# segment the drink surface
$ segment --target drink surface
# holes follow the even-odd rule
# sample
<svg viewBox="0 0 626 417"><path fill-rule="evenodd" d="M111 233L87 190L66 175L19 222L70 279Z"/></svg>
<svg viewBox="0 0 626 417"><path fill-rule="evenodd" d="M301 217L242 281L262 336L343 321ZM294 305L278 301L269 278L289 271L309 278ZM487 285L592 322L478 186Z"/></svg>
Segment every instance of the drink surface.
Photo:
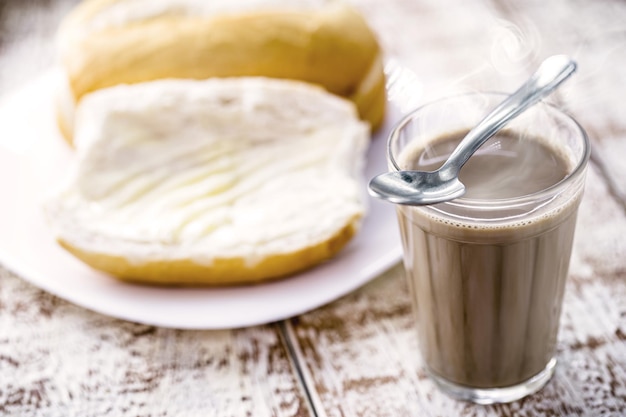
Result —
<svg viewBox="0 0 626 417"><path fill-rule="evenodd" d="M465 198L476 199L500 199L524 196L546 189L564 179L571 170L566 159L561 156L557 150L552 149L539 138L526 137L507 131L501 131L483 145L468 161L461 170L459 178L466 187ZM401 158L401 165L407 169L429 171L439 168L467 132L459 131L437 139L425 149L416 147L405 150Z"/></svg>
<svg viewBox="0 0 626 417"><path fill-rule="evenodd" d="M567 275L578 206L582 190L577 179L554 194L528 207L512 210L498 207L486 215L473 207L458 209L447 203L430 207L397 206L405 254L404 260L415 309L422 356L430 372L435 376L463 386L478 388L509 387L523 382L543 371L554 356L561 305ZM468 162L461 171L461 179L467 187L466 197L483 201L531 195L561 182L572 169L559 151L551 148L541 138L521 138L506 131L489 140ZM425 150L408 146L399 157L401 168L430 170L438 168L466 132L458 132L435 139Z"/></svg>

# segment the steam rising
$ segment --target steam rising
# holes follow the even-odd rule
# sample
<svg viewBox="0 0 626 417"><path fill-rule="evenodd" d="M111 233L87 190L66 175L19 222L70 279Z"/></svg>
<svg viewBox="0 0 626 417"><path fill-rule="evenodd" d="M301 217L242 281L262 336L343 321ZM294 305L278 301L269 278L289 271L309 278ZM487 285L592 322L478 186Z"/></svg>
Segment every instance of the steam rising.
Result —
<svg viewBox="0 0 626 417"><path fill-rule="evenodd" d="M501 74L514 74L518 73L526 67L529 62L535 62L538 58L537 56L540 50L541 42L540 35L535 25L530 22L524 22L523 26L518 25L506 20L499 19L493 29L491 35L492 41L490 54L491 62L495 70Z"/></svg>

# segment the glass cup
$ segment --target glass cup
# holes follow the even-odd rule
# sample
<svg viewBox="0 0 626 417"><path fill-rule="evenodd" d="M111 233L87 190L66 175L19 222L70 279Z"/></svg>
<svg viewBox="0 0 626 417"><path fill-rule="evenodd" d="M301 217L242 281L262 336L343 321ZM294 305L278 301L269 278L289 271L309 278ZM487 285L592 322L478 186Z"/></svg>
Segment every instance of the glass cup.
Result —
<svg viewBox="0 0 626 417"><path fill-rule="evenodd" d="M416 319L421 355L428 373L442 390L453 397L483 404L514 401L540 390L551 378L556 364L555 354L560 314L572 247L577 211L583 192L586 167L590 152L586 133L574 119L549 104L539 103L508 124L506 130L516 135L541 139L566 160L569 174L559 182L526 195L502 198L462 198L429 206L396 205L403 244L404 262ZM431 149L433 139L471 128L506 96L498 93L472 93L444 99L422 106L405 117L390 134L388 145L389 170L411 169L411 148ZM438 155L442 163L448 155ZM491 146L489 141L481 149Z"/></svg>

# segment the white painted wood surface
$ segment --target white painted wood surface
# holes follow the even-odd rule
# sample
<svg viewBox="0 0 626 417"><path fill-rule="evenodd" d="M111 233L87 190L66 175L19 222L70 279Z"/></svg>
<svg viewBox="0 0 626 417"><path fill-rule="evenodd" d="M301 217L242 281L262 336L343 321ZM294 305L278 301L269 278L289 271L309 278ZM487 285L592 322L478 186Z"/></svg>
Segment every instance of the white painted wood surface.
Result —
<svg viewBox="0 0 626 417"><path fill-rule="evenodd" d="M554 379L538 394L513 404L483 407L455 401L438 392L421 368L412 313L400 265L353 293L324 307L279 324L227 331L177 331L133 324L92 313L39 290L0 266L0 416L469 416L626 416L626 129L626 111L622 103L626 94L626 3L618 0L585 1L423 0L352 0L374 26L389 57L411 72L412 86L399 94L412 105L461 90L513 90L546 55L568 52L579 60L579 72L552 98L566 107L587 128L594 145L586 192L581 208L569 282L567 286L559 340L559 366ZM77 0L6 0L0 4L0 95L21 86L54 63L53 34L59 20Z"/></svg>
<svg viewBox="0 0 626 417"><path fill-rule="evenodd" d="M0 416L47 416L54 417L83 416L310 416L302 390L276 326L260 326L243 330L225 331L180 331L146 326L108 318L73 305L41 291L2 271L0 279Z"/></svg>
<svg viewBox="0 0 626 417"><path fill-rule="evenodd" d="M451 400L436 390L421 368L403 271L399 267L348 297L327 307L291 320L289 330L300 349L298 354L320 416L448 416L626 415L626 179L626 112L622 103L626 93L626 4L622 2L544 1L505 2L501 1L433 1L395 2L382 12L379 3L372 0L361 2L389 51L416 74L418 102L460 91L483 90L513 90L543 57L556 53L567 53L578 59L579 71L550 99L565 106L587 129L593 142L593 160L588 174L587 189L580 211L576 241L561 323L559 343L559 365L555 378L538 394L513 404L484 407Z"/></svg>

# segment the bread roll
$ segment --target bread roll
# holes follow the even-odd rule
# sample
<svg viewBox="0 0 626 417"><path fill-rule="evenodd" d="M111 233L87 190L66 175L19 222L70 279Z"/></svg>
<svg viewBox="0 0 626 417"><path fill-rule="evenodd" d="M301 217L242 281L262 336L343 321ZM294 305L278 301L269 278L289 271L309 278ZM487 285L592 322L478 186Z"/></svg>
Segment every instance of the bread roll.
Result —
<svg viewBox="0 0 626 417"><path fill-rule="evenodd" d="M342 1L324 0L87 0L78 6L61 24L59 42L61 62L67 76L67 84L59 104L59 121L66 136L71 137L74 104L86 94L104 88L125 83L134 83L167 78L205 79L210 77L259 76L299 80L320 85L330 92L348 98L356 104L361 117L375 128L383 121L385 102L385 90L380 47L373 33L359 13Z"/></svg>
<svg viewBox="0 0 626 417"><path fill-rule="evenodd" d="M358 230L365 208L361 173L369 140L369 125L359 120L354 104L308 83L258 77L235 77L226 79L192 80L163 80L106 88L86 96L78 106L75 142L78 159L68 180L44 206L58 242L87 264L125 280L162 284L228 284L258 282L281 277L313 266L336 255Z"/></svg>

